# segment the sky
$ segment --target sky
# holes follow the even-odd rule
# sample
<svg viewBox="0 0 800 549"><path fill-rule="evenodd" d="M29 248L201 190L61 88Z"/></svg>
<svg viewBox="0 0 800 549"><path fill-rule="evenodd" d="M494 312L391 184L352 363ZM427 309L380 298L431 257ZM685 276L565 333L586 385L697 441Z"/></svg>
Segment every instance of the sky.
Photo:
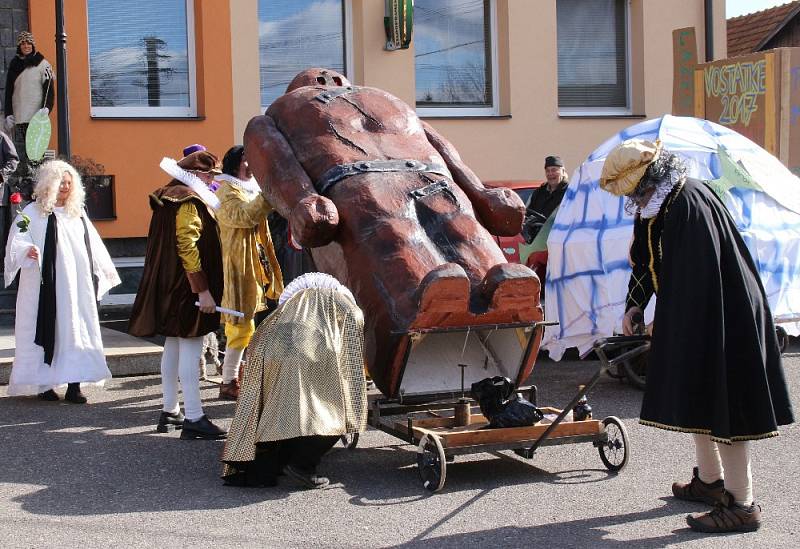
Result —
<svg viewBox="0 0 800 549"><path fill-rule="evenodd" d="M758 11L787 3L790 0L726 0L726 18L734 17Z"/></svg>

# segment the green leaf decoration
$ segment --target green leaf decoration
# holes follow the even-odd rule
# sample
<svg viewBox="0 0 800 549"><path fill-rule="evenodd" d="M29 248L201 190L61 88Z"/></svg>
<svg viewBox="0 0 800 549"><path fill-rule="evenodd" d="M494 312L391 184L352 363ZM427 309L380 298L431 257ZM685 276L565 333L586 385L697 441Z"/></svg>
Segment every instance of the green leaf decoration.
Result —
<svg viewBox="0 0 800 549"><path fill-rule="evenodd" d="M51 123L48 115L43 112L37 112L31 119L29 123L26 135L26 152L29 159L36 162L40 161L43 157L49 143L51 135Z"/></svg>
<svg viewBox="0 0 800 549"><path fill-rule="evenodd" d="M722 200L725 194L733 187L751 189L762 192L763 190L742 165L732 159L727 151L724 147L720 146L717 152L720 162L722 173L718 179L706 181L707 183L718 196Z"/></svg>

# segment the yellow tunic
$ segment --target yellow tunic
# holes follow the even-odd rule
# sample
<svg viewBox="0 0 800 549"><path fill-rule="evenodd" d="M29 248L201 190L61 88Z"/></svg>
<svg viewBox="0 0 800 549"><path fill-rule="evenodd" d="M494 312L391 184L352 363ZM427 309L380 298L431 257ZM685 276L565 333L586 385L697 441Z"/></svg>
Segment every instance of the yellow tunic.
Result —
<svg viewBox="0 0 800 549"><path fill-rule="evenodd" d="M216 192L221 204L216 212L224 261L224 286L222 306L244 313L244 318L240 318L224 315L224 322L233 324L251 321L256 313L266 308L265 299L277 299L283 290L282 276L266 221L266 217L273 209L260 193L249 199L248 193L225 180ZM259 257L259 246L263 249L267 265L265 269Z"/></svg>

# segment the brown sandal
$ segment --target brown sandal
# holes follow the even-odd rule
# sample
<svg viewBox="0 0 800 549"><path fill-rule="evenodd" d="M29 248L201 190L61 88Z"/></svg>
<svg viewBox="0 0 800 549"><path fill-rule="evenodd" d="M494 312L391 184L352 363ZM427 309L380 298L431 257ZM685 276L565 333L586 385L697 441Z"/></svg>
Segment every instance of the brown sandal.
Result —
<svg viewBox="0 0 800 549"><path fill-rule="evenodd" d="M712 505L723 502L724 494L724 482L721 478L711 483L705 483L699 477L699 472L697 466L693 470L693 479L688 483L673 483L672 487L672 491L675 497L681 500L706 503Z"/></svg>
<svg viewBox="0 0 800 549"><path fill-rule="evenodd" d="M747 507L735 503L731 494L726 491L724 501L716 504L714 509L707 513L689 514L685 520L692 530L707 533L750 532L758 530L761 524L761 507L754 503Z"/></svg>

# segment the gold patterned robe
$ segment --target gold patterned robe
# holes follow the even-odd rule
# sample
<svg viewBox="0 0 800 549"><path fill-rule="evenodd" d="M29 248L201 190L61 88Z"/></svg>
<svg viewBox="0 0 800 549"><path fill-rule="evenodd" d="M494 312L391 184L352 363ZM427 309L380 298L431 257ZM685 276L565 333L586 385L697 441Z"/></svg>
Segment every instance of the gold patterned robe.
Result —
<svg viewBox="0 0 800 549"><path fill-rule="evenodd" d="M226 179L216 192L221 204L216 212L224 260L224 288L221 306L245 313L243 318L222 315L226 323L235 324L252 320L255 314L266 308L265 299L277 299L283 290L282 276L268 228L266 218L273 208L260 193L253 194ZM264 251L262 261L259 250Z"/></svg>
<svg viewBox="0 0 800 549"><path fill-rule="evenodd" d="M313 435L334 436L365 431L367 421L367 400L363 364L364 316L352 299L334 288L308 288L293 296L274 311L258 328L247 350L248 358L236 410L223 453L224 476L236 472L236 463L254 461L257 443L283 440Z"/></svg>

